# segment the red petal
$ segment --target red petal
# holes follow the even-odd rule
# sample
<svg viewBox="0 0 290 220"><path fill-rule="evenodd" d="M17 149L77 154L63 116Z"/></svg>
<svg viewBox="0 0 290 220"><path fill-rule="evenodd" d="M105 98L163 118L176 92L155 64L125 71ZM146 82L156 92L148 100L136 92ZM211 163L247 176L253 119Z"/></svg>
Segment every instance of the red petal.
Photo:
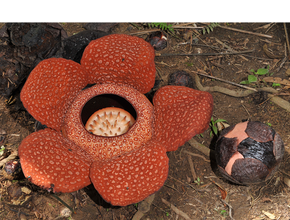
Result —
<svg viewBox="0 0 290 220"><path fill-rule="evenodd" d="M167 151L173 151L197 134L204 132L208 128L213 108L213 99L210 93L196 90L187 87L179 86L166 86L159 89L155 94L153 100L155 120L155 135L162 145L166 146Z"/></svg>
<svg viewBox="0 0 290 220"><path fill-rule="evenodd" d="M85 73L80 65L72 61L61 58L50 58L39 63L30 74L21 92L21 100L24 106L31 115L37 120L51 128L55 129L59 132L64 115L72 100L80 90L86 86L87 82L87 78Z"/></svg>
<svg viewBox="0 0 290 220"><path fill-rule="evenodd" d="M31 134L24 139L20 145L18 150L21 164L24 175L33 183L46 189L53 187L53 192L72 192L80 189L90 184L89 171L92 161L85 152L72 142L62 137L61 134L51 129L48 128Z"/></svg>
<svg viewBox="0 0 290 220"><path fill-rule="evenodd" d="M103 198L108 202L115 206L124 206L144 200L145 198L159 190L163 185L166 179L167 179L169 166L165 148L154 141L150 141L138 150L105 162L94 162L91 169L90 176L95 187Z"/></svg>
<svg viewBox="0 0 290 220"><path fill-rule="evenodd" d="M85 50L81 61L81 65L84 66L89 75L90 84L97 83L113 83L130 85L142 93L147 93L154 86L155 78L155 65L154 61L155 53L153 48L149 43L138 37L121 34L113 34L102 37L90 42L90 43Z"/></svg>

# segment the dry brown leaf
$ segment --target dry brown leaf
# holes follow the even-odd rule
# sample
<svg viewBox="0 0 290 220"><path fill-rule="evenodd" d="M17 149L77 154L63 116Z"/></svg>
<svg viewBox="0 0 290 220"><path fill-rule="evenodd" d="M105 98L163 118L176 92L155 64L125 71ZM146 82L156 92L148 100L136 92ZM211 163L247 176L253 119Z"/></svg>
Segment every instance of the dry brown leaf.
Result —
<svg viewBox="0 0 290 220"><path fill-rule="evenodd" d="M211 179L212 183L213 183L217 186L221 193L221 195L222 199L226 201L227 203L229 199L229 197L227 191L223 188L225 187L223 187L219 184L212 180Z"/></svg>
<svg viewBox="0 0 290 220"><path fill-rule="evenodd" d="M217 125L218 131L221 131L226 128L230 126L230 125L224 122L217 122Z"/></svg>
<svg viewBox="0 0 290 220"><path fill-rule="evenodd" d="M261 202L273 202L270 198L264 197L261 199Z"/></svg>
<svg viewBox="0 0 290 220"><path fill-rule="evenodd" d="M276 219L275 215L270 213L266 211L261 210L263 211L261 212L269 218L272 219Z"/></svg>
<svg viewBox="0 0 290 220"><path fill-rule="evenodd" d="M265 77L262 79L266 82L281 83L279 84L290 86L290 81L285 79L281 79L280 77Z"/></svg>
<svg viewBox="0 0 290 220"><path fill-rule="evenodd" d="M290 187L290 179L286 177L284 177L283 180L285 184L289 187Z"/></svg>

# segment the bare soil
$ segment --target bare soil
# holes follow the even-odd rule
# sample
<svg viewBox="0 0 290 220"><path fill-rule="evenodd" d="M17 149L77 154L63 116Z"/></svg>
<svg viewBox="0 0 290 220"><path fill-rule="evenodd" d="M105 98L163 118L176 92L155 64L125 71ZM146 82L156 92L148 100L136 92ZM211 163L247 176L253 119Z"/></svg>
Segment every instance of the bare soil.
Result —
<svg viewBox="0 0 290 220"><path fill-rule="evenodd" d="M213 120L225 119L230 126L245 120L260 121L264 123L269 123L282 138L284 142L286 152L281 167L272 179L262 184L247 186L241 186L230 183L221 177L216 168L214 157L214 144L217 136L210 135L211 129L206 130L202 135L193 138L211 150L210 155L205 155L187 142L176 151L168 153L170 163L169 176L161 190L157 192L149 211L140 219L145 220L156 220L185 219L179 211L187 214L190 219L234 219L239 220L254 219L290 219L290 189L285 183L290 175L290 162L289 158L290 146L290 116L288 111L271 101L265 92L254 93L244 97L235 97L219 92L212 92L214 103ZM237 83L247 79L251 69L255 70L269 66L272 76L289 80L289 59L279 68L282 60L278 55L285 55L286 39L283 24L272 24L264 29L265 23L222 23L219 25L251 32L244 33L219 27L214 28L210 33L200 34L196 40L192 36L198 33L189 28L174 28L174 35L165 32L168 39L168 46L161 51L157 51L155 60L157 72L156 79L161 80L160 86L167 85L168 75L178 70L183 70L195 77L193 70L221 79ZM75 208L75 213L65 217L60 213L66 211L66 207L49 193L29 183L24 179L16 181L7 180L1 173L0 180L0 219L108 219L117 220L132 219L138 210L140 204L135 204L124 207L114 207L104 202L92 185L85 188L75 193L56 194L71 207ZM15 151L23 139L34 130L34 120L26 111L16 111L12 104L0 96L0 128L6 131L5 147L11 152ZM127 23L117 25L112 29L112 33L134 34L145 39L152 32L143 32L153 30L141 24L136 24L140 30L134 25ZM245 89L211 78L200 76L201 85L210 87L217 86L236 91ZM61 24L70 36L83 30L83 24L66 23ZM230 55L191 56L198 53L219 53L231 50L228 47L235 51L255 50L250 53ZM272 83L265 84L262 80L264 76L259 76L259 81L246 86L254 88L271 87ZM285 100L290 101L289 91L282 85L274 89L284 94L279 96ZM25 186L32 191L27 194L23 193L17 198L17 191ZM276 58L267 56L263 47L266 43ZM199 181L193 178L190 166L190 159ZM225 190L228 195L226 201L221 198ZM164 200L175 206L177 210L165 204ZM251 33L258 33L273 37L258 36ZM199 156L190 156L185 151L189 151ZM197 24L198 28L207 24ZM180 56L175 54L188 54ZM28 197L30 201L24 202Z"/></svg>

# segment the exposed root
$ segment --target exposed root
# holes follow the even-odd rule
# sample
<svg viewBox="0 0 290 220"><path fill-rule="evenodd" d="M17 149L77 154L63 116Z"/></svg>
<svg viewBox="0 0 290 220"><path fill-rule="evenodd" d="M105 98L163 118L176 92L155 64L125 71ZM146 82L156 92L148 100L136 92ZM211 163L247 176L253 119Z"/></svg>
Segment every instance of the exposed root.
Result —
<svg viewBox="0 0 290 220"><path fill-rule="evenodd" d="M204 87L200 82L199 76L196 73L195 75L195 79L197 88L202 91L215 92L219 92L230 96L237 97L245 97L259 91L263 91L264 92L277 94L279 92L273 88L267 87L256 89L256 91L250 90L238 90L236 91L232 90L222 87L218 86L208 87ZM290 103L287 101L275 95L271 94L267 94L269 98L269 100L287 111L290 112Z"/></svg>

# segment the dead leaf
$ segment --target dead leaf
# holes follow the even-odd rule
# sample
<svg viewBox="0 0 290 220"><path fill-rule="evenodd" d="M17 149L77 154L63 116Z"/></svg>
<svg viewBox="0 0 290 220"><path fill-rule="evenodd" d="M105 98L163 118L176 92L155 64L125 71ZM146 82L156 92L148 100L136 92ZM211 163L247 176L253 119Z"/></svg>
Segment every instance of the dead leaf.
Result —
<svg viewBox="0 0 290 220"><path fill-rule="evenodd" d="M266 29L269 28L272 23L271 23L264 25L260 27L253 29L255 30L262 29L262 28Z"/></svg>
<svg viewBox="0 0 290 220"><path fill-rule="evenodd" d="M289 187L290 187L290 179L286 177L284 177L283 180L285 184Z"/></svg>
<svg viewBox="0 0 290 220"><path fill-rule="evenodd" d="M218 131L221 131L226 128L230 126L230 125L224 122L217 122L217 125Z"/></svg>
<svg viewBox="0 0 290 220"><path fill-rule="evenodd" d="M211 180L218 188L220 190L222 199L226 201L227 202L229 200L227 192L224 188L225 187L223 187L219 184L212 180Z"/></svg>
<svg viewBox="0 0 290 220"><path fill-rule="evenodd" d="M26 194L31 194L31 190L26 187L22 187L21 190L23 192Z"/></svg>
<svg viewBox="0 0 290 220"><path fill-rule="evenodd" d="M274 220L275 219L276 219L275 215L268 212L262 210L262 213L268 217L269 218Z"/></svg>
<svg viewBox="0 0 290 220"><path fill-rule="evenodd" d="M285 79L281 79L280 77L265 77L262 79L266 82L278 83L284 85L290 86L290 81Z"/></svg>
<svg viewBox="0 0 290 220"><path fill-rule="evenodd" d="M273 202L270 198L264 197L261 199L261 202Z"/></svg>

